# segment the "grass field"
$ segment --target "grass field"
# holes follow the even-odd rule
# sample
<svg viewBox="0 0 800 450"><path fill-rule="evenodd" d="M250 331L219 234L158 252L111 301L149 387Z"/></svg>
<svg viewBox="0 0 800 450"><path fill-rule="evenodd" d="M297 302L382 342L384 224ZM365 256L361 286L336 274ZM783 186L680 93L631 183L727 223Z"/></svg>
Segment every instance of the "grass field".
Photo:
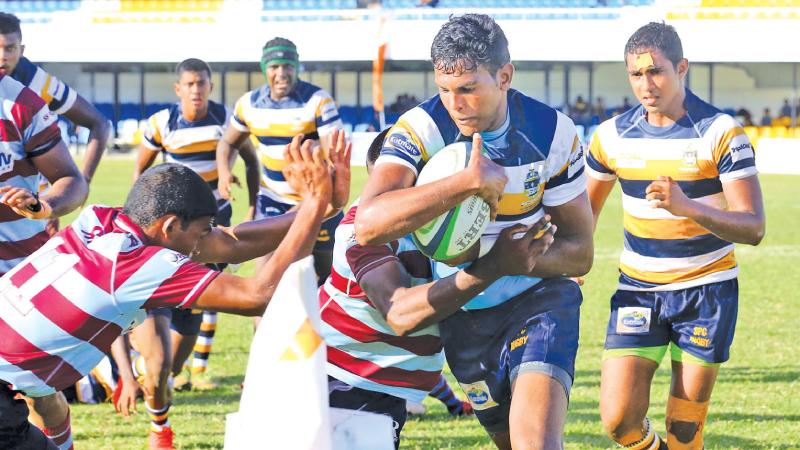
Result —
<svg viewBox="0 0 800 450"><path fill-rule="evenodd" d="M800 335L797 325L800 308L797 291L800 280L800 203L796 198L800 189L800 176L761 176L767 210L768 226L767 236L758 248L739 246L736 254L741 267L739 320L731 360L722 368L713 397L705 435L707 449L800 449ZM593 270L586 278L577 369L566 429L566 448L571 449L613 448L601 429L598 409L599 369L610 295L616 286L617 260L622 241L619 193L614 193L609 201L595 236L596 255ZM222 386L214 391L201 394L193 392L176 394L170 418L179 448L209 449L223 447L225 414L237 410L252 330L250 319L222 315L209 367ZM76 449L145 449L148 421L142 404L138 415L129 420L117 416L110 404L75 406L72 410ZM489 449L494 447L474 418L450 419L442 405L428 398L429 414L420 418L410 418L404 430L402 449ZM108 159L101 164L91 189L90 202L121 206L130 185L132 161ZM666 359L655 377L651 397L651 416L659 433L664 431L664 412L669 383L669 367ZM240 218L245 208L246 193L240 189L234 216ZM354 195L360 190L366 174L359 170L354 175ZM277 448L268 444L268 424L264 424L265 448ZM285 408L289 405L267 404L265 408ZM249 264L239 274L252 274Z"/></svg>

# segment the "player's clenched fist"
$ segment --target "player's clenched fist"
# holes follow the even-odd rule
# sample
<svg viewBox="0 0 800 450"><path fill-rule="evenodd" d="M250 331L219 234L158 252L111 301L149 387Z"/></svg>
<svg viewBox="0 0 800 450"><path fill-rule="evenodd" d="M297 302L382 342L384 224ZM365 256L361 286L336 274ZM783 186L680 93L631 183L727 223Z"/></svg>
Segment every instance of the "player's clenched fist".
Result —
<svg viewBox="0 0 800 450"><path fill-rule="evenodd" d="M23 188L12 186L2 186L0 189L0 202L8 206L17 214L24 217L32 219L42 219L50 217L52 213L52 207L45 201L40 199L34 194L28 190Z"/></svg>
<svg viewBox="0 0 800 450"><path fill-rule="evenodd" d="M490 208L490 217L493 221L497 214L498 203L504 191L505 186L508 180L502 167L482 155L483 141L480 135L477 133L473 135L473 141L469 164L466 169L471 179L478 183L476 195L484 199Z"/></svg>
<svg viewBox="0 0 800 450"><path fill-rule="evenodd" d="M546 215L530 227L520 224L514 225L503 230L492 248L485 257L493 261L492 266L497 268L497 272L512 275L528 275L532 272L541 256L545 254L554 241L554 234L557 229L556 225L550 223L550 216Z"/></svg>
<svg viewBox="0 0 800 450"><path fill-rule="evenodd" d="M677 216L689 217L691 213L691 206L692 200L687 197L678 183L668 176L659 176L658 179L650 183L646 189L646 198L650 203L653 208L662 208Z"/></svg>

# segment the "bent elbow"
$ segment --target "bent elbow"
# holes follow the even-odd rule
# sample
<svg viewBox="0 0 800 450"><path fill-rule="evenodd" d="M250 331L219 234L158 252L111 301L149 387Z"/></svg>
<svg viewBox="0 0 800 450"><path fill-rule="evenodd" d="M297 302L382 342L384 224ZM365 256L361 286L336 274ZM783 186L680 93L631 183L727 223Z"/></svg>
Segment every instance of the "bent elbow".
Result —
<svg viewBox="0 0 800 450"><path fill-rule="evenodd" d="M594 250L591 244L583 253L579 258L576 258L576 263L574 269L574 273L569 275L575 277L579 277L584 276L589 273L593 265Z"/></svg>
<svg viewBox="0 0 800 450"><path fill-rule="evenodd" d="M761 243L765 236L766 232L765 225L761 225L756 231L752 237L751 241L747 243L754 246L760 245L759 244Z"/></svg>
<svg viewBox="0 0 800 450"><path fill-rule="evenodd" d="M355 237L358 244L363 246L370 245L378 245L382 243L378 241L379 236L377 228L373 219L372 221L372 215L370 210L363 211L359 209L356 214L354 226L355 230Z"/></svg>

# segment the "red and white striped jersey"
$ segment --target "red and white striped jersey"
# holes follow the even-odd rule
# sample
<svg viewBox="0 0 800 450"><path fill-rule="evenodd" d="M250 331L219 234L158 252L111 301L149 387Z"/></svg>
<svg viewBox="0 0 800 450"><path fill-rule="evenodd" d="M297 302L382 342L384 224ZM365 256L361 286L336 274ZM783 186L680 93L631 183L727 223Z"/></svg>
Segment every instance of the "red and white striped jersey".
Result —
<svg viewBox="0 0 800 450"><path fill-rule="evenodd" d="M31 158L41 155L55 147L61 141L61 135L56 123L56 117L46 106L43 100L34 92L9 76L0 75L0 99L3 103L0 107L0 186L15 186L38 192L39 173ZM18 215L10 207L0 204L0 275L9 270L45 243L49 237L45 231L46 221L29 219Z"/></svg>
<svg viewBox="0 0 800 450"><path fill-rule="evenodd" d="M431 267L428 258L418 251L410 238L403 238L386 245L374 246L360 246L354 238L354 220L357 206L353 206L336 229L332 273L319 292L323 336L327 345L327 374L357 388L385 393L414 402L421 402L438 381L444 360L437 324L406 337L397 336L357 283L366 273L386 263L401 263L410 276L414 285L431 281Z"/></svg>
<svg viewBox="0 0 800 450"><path fill-rule="evenodd" d="M100 362L116 337L145 318L146 310L163 307L190 307L219 272L190 261L187 256L159 246L148 245L140 228L117 208L93 205L85 208L75 222L58 233L38 250L0 278L0 379L32 397L43 396L63 389L79 380Z"/></svg>

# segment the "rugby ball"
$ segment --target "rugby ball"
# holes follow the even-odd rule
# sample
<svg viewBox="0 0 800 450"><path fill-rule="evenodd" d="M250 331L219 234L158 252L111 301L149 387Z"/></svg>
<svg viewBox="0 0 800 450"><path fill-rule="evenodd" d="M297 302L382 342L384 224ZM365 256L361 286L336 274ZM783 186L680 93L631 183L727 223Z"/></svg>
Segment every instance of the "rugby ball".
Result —
<svg viewBox="0 0 800 450"><path fill-rule="evenodd" d="M488 204L481 198L477 196L471 196L454 208L431 221L412 233L413 240L420 251L427 256L435 260L444 261L457 257L471 248L473 244L479 241L489 222L490 213ZM471 142L458 142L447 146L434 155L424 166L417 179L416 186L427 184L455 174L465 169L468 165L471 152Z"/></svg>

